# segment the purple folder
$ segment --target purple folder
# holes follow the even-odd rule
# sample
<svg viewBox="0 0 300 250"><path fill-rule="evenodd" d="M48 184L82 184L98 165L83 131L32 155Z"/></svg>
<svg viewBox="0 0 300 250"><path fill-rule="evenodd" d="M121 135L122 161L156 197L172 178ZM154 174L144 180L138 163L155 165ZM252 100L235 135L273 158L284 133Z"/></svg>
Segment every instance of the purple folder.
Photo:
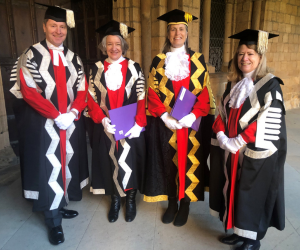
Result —
<svg viewBox="0 0 300 250"><path fill-rule="evenodd" d="M116 131L114 137L116 141L126 138L125 135L134 125L135 123L135 118L137 111L137 103L133 103L122 107L110 110L109 111L110 118L111 122L112 125L116 125L115 127ZM142 131L146 130L145 129L144 127Z"/></svg>
<svg viewBox="0 0 300 250"><path fill-rule="evenodd" d="M182 119L182 118L190 113L196 101L197 97L192 93L188 90L182 86L178 95L176 101L172 110L170 114L173 117L178 120ZM192 124L191 128L196 131L200 130L199 129L200 124L201 120L201 116Z"/></svg>

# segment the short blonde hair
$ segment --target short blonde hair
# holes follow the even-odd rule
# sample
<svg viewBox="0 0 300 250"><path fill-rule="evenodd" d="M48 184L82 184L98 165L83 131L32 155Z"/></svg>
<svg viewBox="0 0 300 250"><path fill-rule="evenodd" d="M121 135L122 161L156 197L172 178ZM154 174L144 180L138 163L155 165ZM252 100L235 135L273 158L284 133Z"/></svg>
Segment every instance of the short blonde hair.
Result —
<svg viewBox="0 0 300 250"><path fill-rule="evenodd" d="M232 61L229 71L228 77L227 77L229 81L237 83L238 82L244 78L243 76L243 72L239 69L238 64L238 58L239 50L242 45L239 45L233 58ZM270 71L271 73L271 69L267 67L267 63L266 56L265 54L259 54L261 58L257 68L256 69L254 75L254 80L261 78L268 74ZM257 45L246 45L249 49L253 49L257 54Z"/></svg>

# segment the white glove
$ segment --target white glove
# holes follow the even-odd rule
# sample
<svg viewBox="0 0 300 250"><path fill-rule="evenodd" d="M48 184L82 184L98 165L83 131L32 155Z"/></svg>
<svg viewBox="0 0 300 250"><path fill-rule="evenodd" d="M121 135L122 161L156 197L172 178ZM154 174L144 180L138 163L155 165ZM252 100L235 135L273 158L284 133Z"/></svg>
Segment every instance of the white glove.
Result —
<svg viewBox="0 0 300 250"><path fill-rule="evenodd" d="M102 124L104 128L105 131L112 134L115 134L116 129L115 128L116 125L111 125L110 122L111 124L111 120L107 117L106 117L102 119Z"/></svg>
<svg viewBox="0 0 300 250"><path fill-rule="evenodd" d="M196 120L196 116L192 113L189 114L185 116L181 119L178 121L181 126L185 128L190 128L195 121Z"/></svg>
<svg viewBox="0 0 300 250"><path fill-rule="evenodd" d="M219 142L220 147L225 150L226 148L225 149L225 144L228 140L229 138L225 135L223 131L221 131L217 133L216 136Z"/></svg>
<svg viewBox="0 0 300 250"><path fill-rule="evenodd" d="M234 154L244 145L247 143L243 140L243 139L241 135L236 136L238 137L233 138L229 138L224 134L225 133L221 131L216 134L218 135L216 135L219 142L221 148L230 152Z"/></svg>
<svg viewBox="0 0 300 250"><path fill-rule="evenodd" d="M68 112L70 113L65 113L60 115L55 119L54 120L56 124L61 130L65 130L68 129L75 119L76 117L74 113L72 112Z"/></svg>
<svg viewBox="0 0 300 250"><path fill-rule="evenodd" d="M168 112L165 112L160 118L162 119L166 126L170 129L182 129L182 127L178 122L176 119L171 116L170 116Z"/></svg>
<svg viewBox="0 0 300 250"><path fill-rule="evenodd" d="M241 135L236 136L238 137L233 138L229 138L226 144L225 143L225 147L227 148L227 150L234 154L244 145L246 144L246 143L242 137Z"/></svg>
<svg viewBox="0 0 300 250"><path fill-rule="evenodd" d="M127 136L130 134L132 134L128 137L130 138L128 139L135 138L139 137L141 132L143 128L144 127L140 127L136 122L135 125L124 135Z"/></svg>

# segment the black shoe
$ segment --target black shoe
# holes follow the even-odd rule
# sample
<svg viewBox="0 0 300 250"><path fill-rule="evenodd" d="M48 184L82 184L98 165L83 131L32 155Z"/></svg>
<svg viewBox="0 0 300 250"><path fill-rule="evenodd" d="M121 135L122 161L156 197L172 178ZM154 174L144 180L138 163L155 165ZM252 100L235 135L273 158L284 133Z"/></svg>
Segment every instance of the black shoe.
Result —
<svg viewBox="0 0 300 250"><path fill-rule="evenodd" d="M232 235L221 238L220 241L225 244L230 245L234 245L240 242L244 242L244 238L241 237L236 234L232 234Z"/></svg>
<svg viewBox="0 0 300 250"><path fill-rule="evenodd" d="M49 240L51 244L56 245L63 243L65 239L64 236L63 230L61 225L56 227L55 227L50 230L49 235Z"/></svg>
<svg viewBox="0 0 300 250"><path fill-rule="evenodd" d="M177 212L178 212L178 208L177 199L176 197L169 197L168 206L168 207L166 211L163 216L162 221L164 224L168 224L172 222L173 222L174 219Z"/></svg>
<svg viewBox="0 0 300 250"><path fill-rule="evenodd" d="M130 222L134 220L136 216L136 203L135 199L137 191L136 189L132 189L126 192L127 195L126 198L126 211L125 220L126 222Z"/></svg>
<svg viewBox="0 0 300 250"><path fill-rule="evenodd" d="M236 248L235 250L259 250L261 245L260 242L261 241L255 241L255 243L248 243L246 240L241 246Z"/></svg>
<svg viewBox="0 0 300 250"><path fill-rule="evenodd" d="M186 224L188 218L189 212L189 208L190 202L184 201L183 198L180 202L180 205L179 210L177 214L174 222L174 226L180 227Z"/></svg>
<svg viewBox="0 0 300 250"><path fill-rule="evenodd" d="M73 210L68 210L64 208L61 208L60 211L61 215L62 213L62 218L66 219L70 219L75 217L78 216L79 213L77 211Z"/></svg>
<svg viewBox="0 0 300 250"><path fill-rule="evenodd" d="M117 221L119 213L120 207L120 197L116 195L111 195L111 205L110 210L108 215L108 219L110 223Z"/></svg>

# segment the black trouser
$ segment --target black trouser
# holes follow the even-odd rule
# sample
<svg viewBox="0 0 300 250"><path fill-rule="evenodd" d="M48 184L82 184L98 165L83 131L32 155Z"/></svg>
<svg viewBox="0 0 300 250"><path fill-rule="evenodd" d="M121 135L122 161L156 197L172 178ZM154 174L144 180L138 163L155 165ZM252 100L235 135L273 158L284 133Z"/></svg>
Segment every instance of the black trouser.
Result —
<svg viewBox="0 0 300 250"><path fill-rule="evenodd" d="M45 222L49 229L51 229L55 227L60 226L62 221L62 215L59 211L59 209L53 209L55 210L44 211L45 221Z"/></svg>

